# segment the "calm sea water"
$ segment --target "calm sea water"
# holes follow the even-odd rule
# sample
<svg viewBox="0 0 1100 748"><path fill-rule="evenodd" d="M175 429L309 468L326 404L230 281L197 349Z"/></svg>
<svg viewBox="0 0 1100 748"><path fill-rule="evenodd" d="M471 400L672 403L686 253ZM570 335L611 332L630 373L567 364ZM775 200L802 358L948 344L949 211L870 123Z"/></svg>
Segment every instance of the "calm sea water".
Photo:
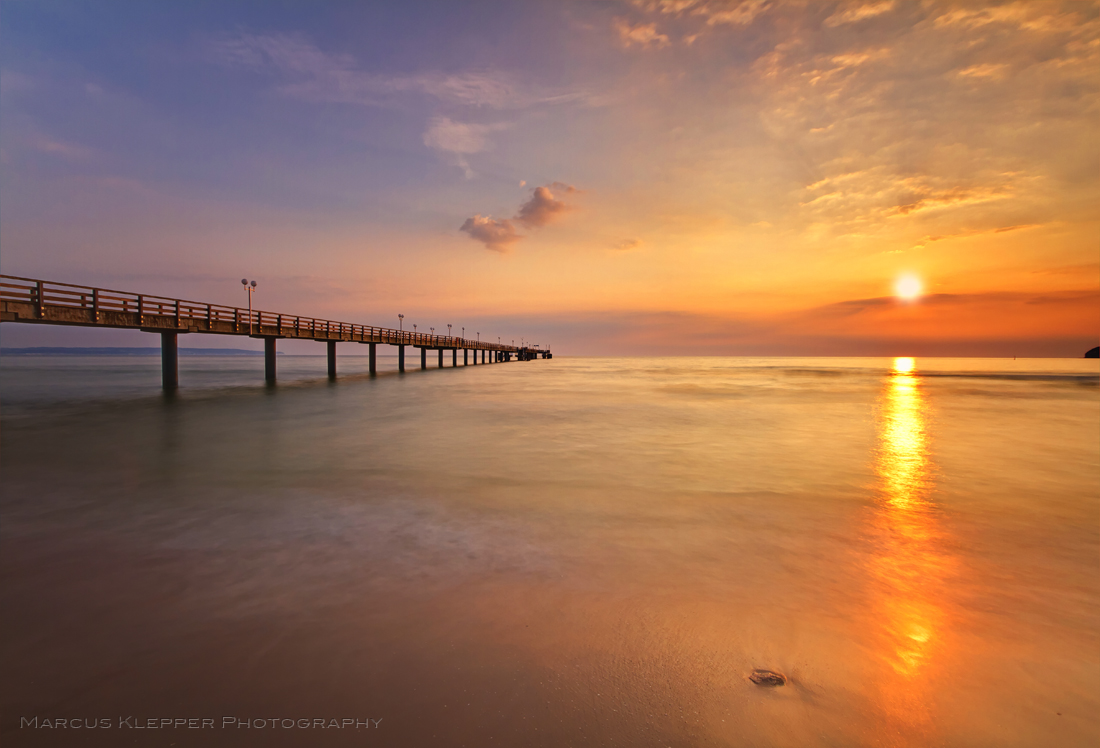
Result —
<svg viewBox="0 0 1100 748"><path fill-rule="evenodd" d="M157 359L6 357L0 361L2 424L0 717L5 745L770 746L1093 746L1100 740L1100 375L1097 361L950 359L568 359L365 376L365 359L341 358L341 380L323 380L324 358L280 357L280 385L264 388L261 359L183 358L179 397L159 396ZM126 719L216 719L216 727L133 729ZM785 687L758 687L747 677L757 667L785 674ZM108 728L41 727L58 719L109 720ZM20 727L20 717L39 717L40 728ZM366 728L332 720L382 720Z"/></svg>

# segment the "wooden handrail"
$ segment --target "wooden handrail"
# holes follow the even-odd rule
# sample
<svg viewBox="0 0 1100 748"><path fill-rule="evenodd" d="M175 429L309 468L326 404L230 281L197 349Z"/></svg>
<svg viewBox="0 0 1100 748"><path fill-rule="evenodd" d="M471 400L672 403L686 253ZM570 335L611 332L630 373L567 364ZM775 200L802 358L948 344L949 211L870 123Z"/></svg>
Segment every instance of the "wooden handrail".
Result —
<svg viewBox="0 0 1100 748"><path fill-rule="evenodd" d="M174 318L176 327L186 326L190 322L203 322L209 327L218 322L233 321L237 334L249 334L248 309L155 295L138 294L116 290L0 274L0 301L32 304L40 320L46 307L55 307L90 310L96 323L104 312L137 313L140 326L146 317ZM312 339L321 336L328 339L364 341L377 338L388 344L441 349L462 348L481 350L520 351L521 347L460 338L348 323L339 321L253 310L252 326L276 327L279 333L291 328L289 321L293 317L293 329L296 337L307 331Z"/></svg>

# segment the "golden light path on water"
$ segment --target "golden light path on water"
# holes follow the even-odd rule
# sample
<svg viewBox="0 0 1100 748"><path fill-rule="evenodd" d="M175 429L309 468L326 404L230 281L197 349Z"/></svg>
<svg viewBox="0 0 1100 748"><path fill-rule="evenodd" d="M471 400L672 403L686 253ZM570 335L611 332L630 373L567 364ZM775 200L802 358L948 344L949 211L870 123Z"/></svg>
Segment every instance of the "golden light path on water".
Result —
<svg viewBox="0 0 1100 748"><path fill-rule="evenodd" d="M882 394L876 469L880 484L880 499L873 521L876 549L871 565L875 586L876 617L882 626L876 646L883 664L881 681L882 705L888 720L908 732L922 732L931 725L931 685L932 674L943 667L946 616L944 594L946 579L951 561L941 551L942 536L931 497L934 486L930 456L927 407L913 358L896 358Z"/></svg>

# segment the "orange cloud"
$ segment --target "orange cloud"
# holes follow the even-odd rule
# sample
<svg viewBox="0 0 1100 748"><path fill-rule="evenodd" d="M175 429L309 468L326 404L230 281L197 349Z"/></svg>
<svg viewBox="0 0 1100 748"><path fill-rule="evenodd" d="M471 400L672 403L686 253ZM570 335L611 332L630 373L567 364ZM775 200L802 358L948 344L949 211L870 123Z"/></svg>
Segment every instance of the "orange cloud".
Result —
<svg viewBox="0 0 1100 748"><path fill-rule="evenodd" d="M825 25L831 27L857 22L869 18L877 16L892 10L895 4L893 0L883 0L885 1L862 4L861 3L838 10L824 21Z"/></svg>
<svg viewBox="0 0 1100 748"><path fill-rule="evenodd" d="M486 248L503 252L524 237L517 233L513 224L508 219L496 220L488 216L477 214L465 220L459 230L465 232L473 238L484 243Z"/></svg>
<svg viewBox="0 0 1100 748"><path fill-rule="evenodd" d="M524 225L530 228L541 227L546 225L571 209L566 203L555 198L549 187L552 187L567 194L571 194L577 191L575 187L554 182L552 185L536 187L531 198L521 206L519 212L515 218Z"/></svg>
<svg viewBox="0 0 1100 748"><path fill-rule="evenodd" d="M636 44L644 48L661 48L670 45L668 36L657 31L655 23L631 25L624 19L616 18L614 22L614 28L618 31L620 40L626 48Z"/></svg>

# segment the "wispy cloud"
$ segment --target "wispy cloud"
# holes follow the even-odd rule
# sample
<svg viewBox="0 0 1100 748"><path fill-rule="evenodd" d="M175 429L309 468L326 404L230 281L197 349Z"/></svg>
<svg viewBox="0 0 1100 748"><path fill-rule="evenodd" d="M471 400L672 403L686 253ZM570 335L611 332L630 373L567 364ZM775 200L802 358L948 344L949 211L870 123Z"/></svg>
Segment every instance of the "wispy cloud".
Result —
<svg viewBox="0 0 1100 748"><path fill-rule="evenodd" d="M641 23L633 25L623 18L616 18L613 25L619 35L620 40L624 47L639 46L643 48L654 48L659 49L670 44L668 36L657 31L656 23Z"/></svg>
<svg viewBox="0 0 1100 748"><path fill-rule="evenodd" d="M724 24L746 26L751 24L757 16L764 12L773 4L771 0L632 0L631 4L644 12L676 16L701 17L706 25L713 26Z"/></svg>
<svg viewBox="0 0 1100 748"><path fill-rule="evenodd" d="M833 27L841 25L854 23L881 15L894 9L895 4L894 0L884 0L880 2L858 3L851 5L842 5L830 16L823 23L828 27Z"/></svg>
<svg viewBox="0 0 1100 748"><path fill-rule="evenodd" d="M491 69L450 73L431 71L406 74L379 74L361 69L352 55L327 53L302 36L279 34L242 34L208 39L204 45L204 53L210 62L260 71L275 71L294 80L279 85L278 90L286 95L311 101L386 106L402 95L422 95L453 105L502 109L586 101L589 93L582 91L541 90L518 84L511 75Z"/></svg>
<svg viewBox="0 0 1100 748"><path fill-rule="evenodd" d="M91 158L95 153L93 149L74 143L60 140L41 135L33 137L29 144L33 149L43 153L64 158L68 160L81 161Z"/></svg>
<svg viewBox="0 0 1100 748"><path fill-rule="evenodd" d="M957 71L956 74L961 77L984 78L1000 78L1004 76L1009 66L1003 63L995 64L976 64Z"/></svg>
<svg viewBox="0 0 1100 748"><path fill-rule="evenodd" d="M487 138L488 134L508 129L511 125L507 123L498 123L485 125L457 122L445 117L435 117L429 122L429 126L423 136L423 141L426 146L451 155L464 171L467 178L472 178L474 174L466 159L467 155L481 152L491 148Z"/></svg>

